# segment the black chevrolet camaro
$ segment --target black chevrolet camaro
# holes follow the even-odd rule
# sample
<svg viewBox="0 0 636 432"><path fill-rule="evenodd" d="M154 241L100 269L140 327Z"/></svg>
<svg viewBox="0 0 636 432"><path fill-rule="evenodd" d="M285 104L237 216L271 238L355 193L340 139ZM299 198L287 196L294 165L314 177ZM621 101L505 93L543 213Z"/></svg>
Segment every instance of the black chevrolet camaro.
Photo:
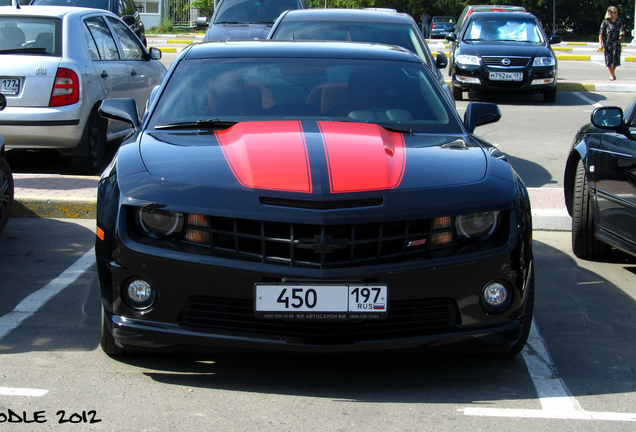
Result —
<svg viewBox="0 0 636 432"><path fill-rule="evenodd" d="M604 107L596 109L591 116L591 123L584 126L576 134L566 165L564 183L565 198L568 211L572 217L572 246L575 256L586 259L606 259L611 253L611 246L636 256L636 138L636 100L634 100L624 112L618 107Z"/></svg>
<svg viewBox="0 0 636 432"><path fill-rule="evenodd" d="M450 43L451 58L449 70L452 91L456 100L462 100L463 91L521 93L542 93L546 102L556 101L558 68L556 57L550 45L562 42L559 36L547 37L541 24L533 14L522 12L475 12L453 33L446 36Z"/></svg>
<svg viewBox="0 0 636 432"><path fill-rule="evenodd" d="M534 296L531 212L525 185L498 150L472 134L475 127L501 118L497 105L477 102L468 105L463 123L430 70L415 54L397 47L339 42L238 41L190 45L179 55L160 88L154 91L142 121L132 98L103 101L101 115L132 124L137 132L124 142L99 182L96 253L103 308L101 346L111 356L137 351L170 351L233 348L322 353L399 349L460 350L514 355L522 350L530 331Z"/></svg>

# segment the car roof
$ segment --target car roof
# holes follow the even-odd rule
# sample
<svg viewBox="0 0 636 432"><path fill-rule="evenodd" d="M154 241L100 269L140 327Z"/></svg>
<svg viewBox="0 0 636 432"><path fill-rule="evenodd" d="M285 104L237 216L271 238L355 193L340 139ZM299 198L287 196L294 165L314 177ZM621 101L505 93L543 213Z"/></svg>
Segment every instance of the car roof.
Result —
<svg viewBox="0 0 636 432"><path fill-rule="evenodd" d="M18 9L13 6L0 6L0 15L27 16L54 17L61 18L67 15L77 13L77 14L98 13L109 13L116 17L113 13L103 9L57 6L49 6L27 5Z"/></svg>
<svg viewBox="0 0 636 432"><path fill-rule="evenodd" d="M506 19L510 18L517 19L520 17L537 20L536 16L530 13L526 12L479 12L478 14L474 14L469 17L469 19L487 19L489 18Z"/></svg>
<svg viewBox="0 0 636 432"><path fill-rule="evenodd" d="M185 49L184 56L189 59L224 57L229 58L239 58L243 57L258 58L316 58L384 60L410 62L422 64L422 60L410 51L399 47L386 45L354 42L312 41L284 41L262 40L246 41L233 40L227 41L206 42L194 44Z"/></svg>
<svg viewBox="0 0 636 432"><path fill-rule="evenodd" d="M283 21L348 21L371 22L402 23L413 23L413 18L404 13L382 10L354 9L350 9L328 8L329 9L306 9L290 10L282 17Z"/></svg>
<svg viewBox="0 0 636 432"><path fill-rule="evenodd" d="M501 5L472 5L468 7L470 8L475 12L480 12L484 10L491 10L493 11L497 9L504 9L510 11L525 11L525 7L521 6Z"/></svg>

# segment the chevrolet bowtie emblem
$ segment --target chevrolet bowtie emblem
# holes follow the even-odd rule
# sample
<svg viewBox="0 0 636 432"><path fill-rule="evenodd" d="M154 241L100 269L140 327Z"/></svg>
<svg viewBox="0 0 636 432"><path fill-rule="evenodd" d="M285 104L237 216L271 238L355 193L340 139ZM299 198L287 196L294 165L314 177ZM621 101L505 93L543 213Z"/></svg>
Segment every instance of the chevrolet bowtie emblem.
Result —
<svg viewBox="0 0 636 432"><path fill-rule="evenodd" d="M328 235L317 235L312 239L302 238L296 241L296 247L304 249L313 249L315 253L330 253L334 250L339 249L344 249L349 241L348 239L332 239L332 237Z"/></svg>

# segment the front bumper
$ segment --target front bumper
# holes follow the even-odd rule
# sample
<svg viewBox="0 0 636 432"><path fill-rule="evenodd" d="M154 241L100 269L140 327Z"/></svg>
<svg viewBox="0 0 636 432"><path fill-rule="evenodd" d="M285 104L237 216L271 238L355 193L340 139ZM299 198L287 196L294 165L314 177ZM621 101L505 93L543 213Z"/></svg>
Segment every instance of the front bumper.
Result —
<svg viewBox="0 0 636 432"><path fill-rule="evenodd" d="M486 66L462 67L456 64L452 78L452 85L457 88L470 91L500 92L521 93L539 93L556 87L557 83L557 71L556 67L539 67L519 69L509 69L485 67ZM521 73L523 78L519 81L498 81L490 79L490 72L504 72Z"/></svg>
<svg viewBox="0 0 636 432"><path fill-rule="evenodd" d="M319 353L419 349L453 351L505 351L519 340L532 258L531 248L517 231L516 221L511 221L509 239L505 244L485 254L463 255L461 262L455 257L385 265L329 270L303 269L179 253L166 253L125 239L107 252L106 243L98 241L97 262L107 329L121 348L146 351L194 351L220 349L249 349ZM284 278L327 283L347 282L388 284L389 290L389 315L385 320L346 322L289 322L279 319L257 319L253 311L255 282L282 283ZM119 294L126 281L140 277L150 282L157 291L157 300L150 310L134 311ZM513 299L509 307L501 314L488 314L480 303L482 289L492 281L503 282L511 288Z"/></svg>

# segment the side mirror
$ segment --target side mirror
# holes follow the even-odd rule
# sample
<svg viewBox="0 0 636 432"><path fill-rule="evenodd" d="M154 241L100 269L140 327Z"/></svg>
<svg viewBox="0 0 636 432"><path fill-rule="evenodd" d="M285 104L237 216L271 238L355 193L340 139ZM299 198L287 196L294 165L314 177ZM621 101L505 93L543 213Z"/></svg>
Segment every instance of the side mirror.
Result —
<svg viewBox="0 0 636 432"><path fill-rule="evenodd" d="M162 52L159 48L155 47L150 47L149 50L150 58L153 60L160 60L162 57Z"/></svg>
<svg viewBox="0 0 636 432"><path fill-rule="evenodd" d="M196 25L200 27L203 27L208 25L207 18L205 17L197 17L196 21Z"/></svg>
<svg viewBox="0 0 636 432"><path fill-rule="evenodd" d="M4 109L6 107L7 103L6 96L5 98L4 94L0 93L0 111Z"/></svg>
<svg viewBox="0 0 636 432"><path fill-rule="evenodd" d="M121 17L122 21L123 21L129 26L134 26L136 22L135 19L136 18L132 15L125 15Z"/></svg>
<svg viewBox="0 0 636 432"><path fill-rule="evenodd" d="M549 43L551 45L555 44L559 44L562 42L562 38L559 36L554 35L550 38Z"/></svg>
<svg viewBox="0 0 636 432"><path fill-rule="evenodd" d="M594 110L591 115L591 122L594 126L605 129L619 129L623 124L623 112L621 108L617 107L602 107Z"/></svg>
<svg viewBox="0 0 636 432"><path fill-rule="evenodd" d="M116 98L112 99L107 99L101 102L98 110L101 116L107 119L121 121L130 124L134 129L138 129L140 122L137 105L135 100L131 98Z"/></svg>
<svg viewBox="0 0 636 432"><path fill-rule="evenodd" d="M453 32L452 32L447 35L446 36L446 40L451 41L453 42L457 40L457 35Z"/></svg>
<svg viewBox="0 0 636 432"><path fill-rule="evenodd" d="M444 52L440 51L437 51L436 56L436 64L438 68L438 69L442 69L446 68L448 64L448 60L447 57Z"/></svg>
<svg viewBox="0 0 636 432"><path fill-rule="evenodd" d="M469 132L473 133L476 127L487 124L499 121L502 116L498 105L492 103L480 102L471 102L467 107L464 117L464 123Z"/></svg>

